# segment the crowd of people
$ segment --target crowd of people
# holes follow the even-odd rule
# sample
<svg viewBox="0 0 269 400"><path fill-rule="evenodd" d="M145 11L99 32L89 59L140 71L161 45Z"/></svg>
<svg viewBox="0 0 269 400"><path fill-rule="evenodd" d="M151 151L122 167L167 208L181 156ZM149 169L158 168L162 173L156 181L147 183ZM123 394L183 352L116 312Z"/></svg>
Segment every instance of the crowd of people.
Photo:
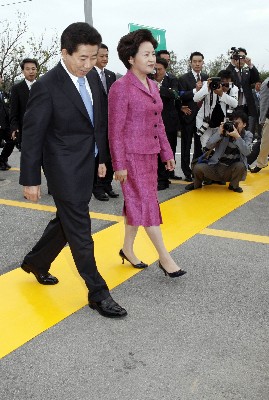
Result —
<svg viewBox="0 0 269 400"><path fill-rule="evenodd" d="M167 276L178 278L186 273L173 259L165 247L160 228L162 222L157 191L168 189L171 181L184 179L188 184L186 190L193 190L212 183L229 184L228 189L238 193L243 191L239 184L246 176L250 158L258 164L250 171L256 173L266 166L269 149L269 78L261 83L258 72L244 48L233 48L229 68L220 71L217 77L208 77L203 71L204 55L196 50L190 56L190 70L178 79L169 71L170 53L166 50L155 51L158 44L148 29L141 29L123 36L117 47L119 58L127 69L126 75L117 80L115 74L107 69L108 49L97 30L86 23L73 23L65 29L61 37L61 60L54 68L37 80L38 63L35 59L25 58L20 64L25 79L11 88L11 95L0 91L0 139L5 142L0 157L0 169L6 172L10 167L8 159L15 145L21 152L20 182L25 199L36 202L40 199L41 169L45 174L49 192L53 197L57 210L56 217L50 221L41 238L24 258L21 267L25 272L34 274L38 282L44 285L56 285L59 279L49 273L50 265L68 242L78 271L87 286L89 306L104 316L116 318L127 316L127 311L112 299L106 283L98 271L95 259L89 212L89 202L93 193L97 200L108 201L119 196L112 187L113 177L120 182L124 199L125 237L119 256L136 268L144 269L148 266L134 253L134 243L139 225L143 226L159 255L159 268ZM181 133L181 168L185 178L175 175L175 157L179 129ZM191 161L191 144L194 143L194 153ZM253 145L255 135L258 141Z"/></svg>

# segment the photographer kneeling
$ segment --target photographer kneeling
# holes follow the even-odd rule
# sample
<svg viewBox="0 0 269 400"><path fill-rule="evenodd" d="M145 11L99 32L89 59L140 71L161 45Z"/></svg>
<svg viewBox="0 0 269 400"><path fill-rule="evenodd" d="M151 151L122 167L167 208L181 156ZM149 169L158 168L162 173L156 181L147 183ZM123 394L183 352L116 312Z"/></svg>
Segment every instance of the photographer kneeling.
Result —
<svg viewBox="0 0 269 400"><path fill-rule="evenodd" d="M213 134L208 140L206 144L206 149L214 151L213 155L205 162L198 162L194 167L193 172L194 178L193 182L185 187L186 190L194 190L202 187L202 182L206 179L229 182L229 186L228 189L240 193L244 190L239 186L239 182L246 179L247 171L247 157L251 151L251 145L253 136L251 132L245 130L248 120L247 114L239 110L233 114L233 122L229 122L221 123L220 127L215 129Z"/></svg>

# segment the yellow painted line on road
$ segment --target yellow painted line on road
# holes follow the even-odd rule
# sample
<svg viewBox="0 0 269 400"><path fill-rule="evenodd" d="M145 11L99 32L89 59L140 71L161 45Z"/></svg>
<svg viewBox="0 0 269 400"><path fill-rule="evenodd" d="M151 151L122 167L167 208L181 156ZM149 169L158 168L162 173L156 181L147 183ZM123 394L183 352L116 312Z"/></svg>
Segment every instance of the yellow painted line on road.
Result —
<svg viewBox="0 0 269 400"><path fill-rule="evenodd" d="M87 293L84 284L76 272L70 250L67 246L57 258L51 267L51 273L56 275L61 282L55 286L43 286L37 283L33 275L28 275L19 268L0 277L0 316L1 320L0 339L0 357L3 357L87 304ZM181 195L161 204L161 209L164 223L162 230L166 246L171 251L187 240L203 230L222 217L269 189L268 169L262 171L258 174L249 175L245 184L241 184L244 190L242 194L231 192L224 186L213 185ZM111 289L124 282L139 272L126 263L122 265L118 253L123 241L124 231L124 222L122 221L93 235L95 244L95 255L99 269ZM140 228L135 244L135 250L139 258L145 262L151 264L157 260L157 254L142 228ZM186 254L180 264L188 271L188 259L192 255ZM89 310L89 319L93 312ZM155 273L162 274L157 269ZM160 279L165 278L160 275Z"/></svg>
<svg viewBox="0 0 269 400"><path fill-rule="evenodd" d="M241 233L243 232L226 231L208 228L206 228L200 232L200 234L210 236L225 238L239 240L253 242L258 243L269 244L269 237L267 236L251 234Z"/></svg>
<svg viewBox="0 0 269 400"><path fill-rule="evenodd" d="M20 171L20 168L13 167L8 170L9 171Z"/></svg>
<svg viewBox="0 0 269 400"><path fill-rule="evenodd" d="M56 211L56 207L54 206L43 205L38 203L21 202L17 201L2 199L0 199L0 204L15 207L30 209L35 210L55 213ZM115 215L109 214L90 212L91 218L109 221L118 222L122 221L124 217Z"/></svg>

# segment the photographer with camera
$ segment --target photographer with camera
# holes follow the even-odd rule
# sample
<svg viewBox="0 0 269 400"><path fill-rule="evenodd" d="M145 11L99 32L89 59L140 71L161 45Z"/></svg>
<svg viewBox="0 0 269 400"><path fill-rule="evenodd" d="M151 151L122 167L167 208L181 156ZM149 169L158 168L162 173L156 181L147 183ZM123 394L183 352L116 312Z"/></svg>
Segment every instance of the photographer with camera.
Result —
<svg viewBox="0 0 269 400"><path fill-rule="evenodd" d="M232 79L235 84L239 89L238 104L238 108L242 109L248 116L248 121L249 129L253 134L255 121L258 117L255 101L253 97L252 90L252 84L254 84L260 80L259 72L253 64L251 58L247 57L247 52L244 48L240 47L238 48L232 47L230 52L231 56L231 62L226 69L232 72Z"/></svg>
<svg viewBox="0 0 269 400"><path fill-rule="evenodd" d="M206 149L214 151L213 155L207 160L202 160L195 165L193 170L194 178L193 183L186 186L185 189L189 191L203 187L202 186L202 182L206 179L229 182L228 189L241 194L244 190L239 186L239 182L246 179L248 163L247 162L247 157L250 153L253 136L251 132L245 130L248 119L246 114L240 110L239 110L234 113L232 122L230 121L222 122L219 128L215 129L215 133L211 136L206 144Z"/></svg>
<svg viewBox="0 0 269 400"><path fill-rule="evenodd" d="M232 75L230 71L225 70L221 70L216 77L212 77L205 81L201 89L194 94L193 100L198 103L202 102L202 104L197 115L196 120L197 133L200 137L202 147L205 147L207 141L214 131L214 128L218 128L229 112L232 112L232 109L236 108L238 104L238 89L232 82Z"/></svg>

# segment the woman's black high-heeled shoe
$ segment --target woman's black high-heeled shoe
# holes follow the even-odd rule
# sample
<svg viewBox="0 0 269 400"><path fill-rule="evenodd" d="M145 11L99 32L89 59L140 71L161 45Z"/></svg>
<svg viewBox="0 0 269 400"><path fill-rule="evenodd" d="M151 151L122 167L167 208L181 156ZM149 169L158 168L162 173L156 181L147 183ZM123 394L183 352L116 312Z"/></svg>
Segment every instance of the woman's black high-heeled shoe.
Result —
<svg viewBox="0 0 269 400"><path fill-rule="evenodd" d="M164 269L162 265L159 260L159 264L158 265L160 269L164 272L165 276L167 276L167 275L172 278L178 277L183 275L187 272L181 269L175 272L170 273Z"/></svg>
<svg viewBox="0 0 269 400"><path fill-rule="evenodd" d="M131 262L125 255L122 249L119 251L119 255L122 259L122 264L124 264L124 260L128 261L134 268L143 269L149 266L147 265L149 264L146 264L141 261L140 263L136 264L131 263Z"/></svg>

